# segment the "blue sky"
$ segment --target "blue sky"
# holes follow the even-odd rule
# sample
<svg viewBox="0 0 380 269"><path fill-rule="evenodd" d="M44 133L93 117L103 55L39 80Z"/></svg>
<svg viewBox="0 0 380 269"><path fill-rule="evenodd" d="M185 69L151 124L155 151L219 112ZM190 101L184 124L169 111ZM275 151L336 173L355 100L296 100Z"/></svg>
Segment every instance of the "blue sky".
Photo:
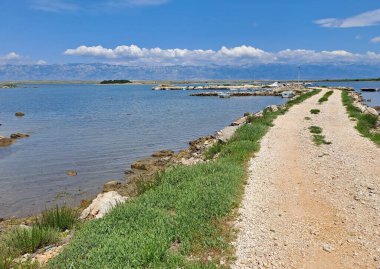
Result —
<svg viewBox="0 0 380 269"><path fill-rule="evenodd" d="M0 63L21 64L46 63L101 62L136 65L153 64L241 64L281 62L373 62L380 63L380 1L368 0L317 0L281 0L237 0L233 1L221 0L86 0L79 1L67 0L1 0L0 33Z"/></svg>

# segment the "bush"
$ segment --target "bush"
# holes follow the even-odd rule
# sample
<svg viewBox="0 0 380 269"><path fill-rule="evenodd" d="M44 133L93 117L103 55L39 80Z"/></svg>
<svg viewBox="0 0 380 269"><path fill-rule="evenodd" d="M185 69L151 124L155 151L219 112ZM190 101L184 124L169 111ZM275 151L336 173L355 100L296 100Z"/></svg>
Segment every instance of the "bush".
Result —
<svg viewBox="0 0 380 269"><path fill-rule="evenodd" d="M320 110L318 109L311 109L310 112L312 114L319 114L320 112Z"/></svg>
<svg viewBox="0 0 380 269"><path fill-rule="evenodd" d="M309 129L311 133L316 134L321 134L322 132L322 128L318 126L310 126Z"/></svg>
<svg viewBox="0 0 380 269"><path fill-rule="evenodd" d="M43 211L42 214L41 218L37 221L38 226L56 229L62 232L68 229L71 229L75 224L77 220L77 214L76 210L70 208L65 206L60 208L58 206L55 208Z"/></svg>

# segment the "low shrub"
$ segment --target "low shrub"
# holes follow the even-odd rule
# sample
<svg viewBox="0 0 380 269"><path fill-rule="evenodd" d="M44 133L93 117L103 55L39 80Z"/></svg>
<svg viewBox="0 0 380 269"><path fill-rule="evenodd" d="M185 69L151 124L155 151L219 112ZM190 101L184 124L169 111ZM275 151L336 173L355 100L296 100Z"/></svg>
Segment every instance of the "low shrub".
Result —
<svg viewBox="0 0 380 269"><path fill-rule="evenodd" d="M320 112L320 110L318 109L311 109L310 112L312 114L319 114Z"/></svg>

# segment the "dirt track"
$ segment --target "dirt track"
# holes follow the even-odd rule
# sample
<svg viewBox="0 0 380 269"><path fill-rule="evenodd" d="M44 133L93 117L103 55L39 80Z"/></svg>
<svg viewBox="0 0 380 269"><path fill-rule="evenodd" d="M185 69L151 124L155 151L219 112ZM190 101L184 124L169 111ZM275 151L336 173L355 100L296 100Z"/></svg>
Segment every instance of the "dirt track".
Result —
<svg viewBox="0 0 380 269"><path fill-rule="evenodd" d="M260 152L250 162L249 171L250 175L236 225L238 237L235 243L237 259L234 268L380 268L380 148L368 139L361 137L358 131L354 129L355 122L350 120L341 101L341 91L335 91L328 101L321 105L317 101L323 93L313 97L291 108L289 112L275 120L275 125L262 140ZM318 146L313 144L312 135L307 128L312 125L323 127L323 135L333 144ZM312 108L319 108L322 112L317 115L309 114ZM312 120L304 120L308 115Z"/></svg>

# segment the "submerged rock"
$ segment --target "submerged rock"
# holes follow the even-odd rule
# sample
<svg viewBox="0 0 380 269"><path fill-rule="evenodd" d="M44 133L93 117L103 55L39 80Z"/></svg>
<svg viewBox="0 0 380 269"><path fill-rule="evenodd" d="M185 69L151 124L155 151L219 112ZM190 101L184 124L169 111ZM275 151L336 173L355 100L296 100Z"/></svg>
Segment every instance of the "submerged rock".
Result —
<svg viewBox="0 0 380 269"><path fill-rule="evenodd" d="M0 137L0 147L10 146L8 145L12 144L13 140L12 139L1 136Z"/></svg>
<svg viewBox="0 0 380 269"><path fill-rule="evenodd" d="M101 218L106 214L113 208L118 204L123 203L129 198L122 196L115 191L111 191L109 192L98 194L98 195L92 202L81 214L80 219L93 218L97 219Z"/></svg>
<svg viewBox="0 0 380 269"><path fill-rule="evenodd" d="M15 134L11 134L10 137L12 139L18 139L30 137L29 136L28 134L17 133L13 133Z"/></svg>
<svg viewBox="0 0 380 269"><path fill-rule="evenodd" d="M73 170L70 170L66 172L67 175L71 177L77 176L77 171Z"/></svg>
<svg viewBox="0 0 380 269"><path fill-rule="evenodd" d="M19 112L21 111L17 112L16 111L15 116L20 117L22 117L26 114L23 112Z"/></svg>

